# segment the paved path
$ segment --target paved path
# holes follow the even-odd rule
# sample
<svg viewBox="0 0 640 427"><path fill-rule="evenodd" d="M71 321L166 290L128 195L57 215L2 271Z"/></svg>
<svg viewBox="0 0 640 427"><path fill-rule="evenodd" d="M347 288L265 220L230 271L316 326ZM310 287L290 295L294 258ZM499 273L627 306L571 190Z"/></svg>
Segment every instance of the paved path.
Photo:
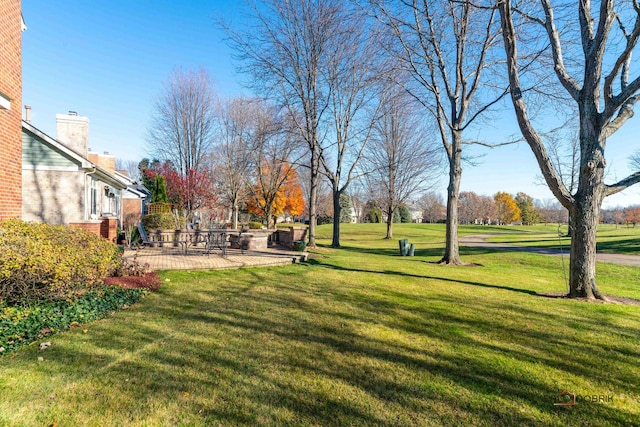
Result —
<svg viewBox="0 0 640 427"><path fill-rule="evenodd" d="M124 257L136 260L141 263L148 263L151 270L193 270L204 269L208 270L227 269L233 269L249 267L257 267L286 265L306 260L307 252L295 252L271 248L258 251L244 251L232 249L227 249L227 257L223 258L217 250L207 254L200 248L190 248L186 255L182 248L144 248L135 251L129 250L125 251Z"/></svg>
<svg viewBox="0 0 640 427"><path fill-rule="evenodd" d="M477 235L465 236L460 238L460 244L464 246L477 247L483 247L508 251L526 252L557 256L563 255L569 256L569 248L562 250L555 248L547 248L533 247L517 246L500 243L491 243L486 241L487 238L494 237L500 234L481 234ZM640 266L640 256L636 255L601 253L596 253L596 261L630 266Z"/></svg>

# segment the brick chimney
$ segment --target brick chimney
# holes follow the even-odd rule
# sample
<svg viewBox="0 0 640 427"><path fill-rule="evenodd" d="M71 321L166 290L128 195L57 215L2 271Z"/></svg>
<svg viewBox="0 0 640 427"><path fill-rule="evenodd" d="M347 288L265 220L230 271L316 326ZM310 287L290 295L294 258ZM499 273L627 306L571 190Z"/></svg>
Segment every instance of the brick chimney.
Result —
<svg viewBox="0 0 640 427"><path fill-rule="evenodd" d="M68 147L85 157L87 156L88 150L88 135L89 119L86 117L78 116L76 112L71 111L67 114L56 114L57 135L56 139Z"/></svg>
<svg viewBox="0 0 640 427"><path fill-rule="evenodd" d="M100 154L93 152L89 152L87 158L91 162L112 174L116 171L115 166L116 160L114 155L110 155L108 152L104 152L104 154Z"/></svg>

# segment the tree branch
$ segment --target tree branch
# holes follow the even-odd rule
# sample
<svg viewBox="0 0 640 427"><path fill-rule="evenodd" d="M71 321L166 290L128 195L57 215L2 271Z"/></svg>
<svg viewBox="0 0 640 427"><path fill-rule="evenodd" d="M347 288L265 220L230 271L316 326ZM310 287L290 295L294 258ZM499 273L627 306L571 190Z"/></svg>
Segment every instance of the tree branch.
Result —
<svg viewBox="0 0 640 427"><path fill-rule="evenodd" d="M519 126L522 133L535 155L542 173L549 188L561 204L569 210L572 206L574 200L555 170L540 136L533 127L527 113L526 105L523 99L519 78L515 30L512 19L510 0L498 0L498 5L505 48L511 96ZM548 4L548 0L543 0Z"/></svg>
<svg viewBox="0 0 640 427"><path fill-rule="evenodd" d="M558 33L554 19L553 8L550 3L550 0L541 0L541 2L545 12L545 28L547 32L551 47L554 64L554 70L560 82L574 100L578 101L579 93L580 89L577 83L567 72L564 64L562 50Z"/></svg>
<svg viewBox="0 0 640 427"><path fill-rule="evenodd" d="M606 186L605 197L615 194L622 191L631 186L640 182L640 172L635 172L635 173L622 180L615 184Z"/></svg>

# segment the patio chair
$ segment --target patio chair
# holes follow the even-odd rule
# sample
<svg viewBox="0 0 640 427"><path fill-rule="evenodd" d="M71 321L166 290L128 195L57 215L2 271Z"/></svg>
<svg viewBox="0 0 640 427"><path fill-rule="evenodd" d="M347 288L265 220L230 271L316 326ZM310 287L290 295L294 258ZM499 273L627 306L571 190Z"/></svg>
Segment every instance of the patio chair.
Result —
<svg viewBox="0 0 640 427"><path fill-rule="evenodd" d="M208 235L207 241L205 249L207 255L209 255L213 249L221 249L221 256L226 259L227 253L227 248L228 244L227 235L226 229L218 229L216 230L209 230Z"/></svg>
<svg viewBox="0 0 640 427"><path fill-rule="evenodd" d="M134 249L137 249L141 247L147 246L151 246L151 242L152 243L149 239L145 229L141 221L137 223L137 226L138 232L140 239L140 241L130 241L130 242L129 246Z"/></svg>
<svg viewBox="0 0 640 427"><path fill-rule="evenodd" d="M137 225L141 240L142 240L142 245L140 246L151 246L155 244L159 242L153 242L149 240L148 235L141 221ZM172 242L180 244L184 249L185 255L187 252L187 247L188 241L184 240L175 240Z"/></svg>

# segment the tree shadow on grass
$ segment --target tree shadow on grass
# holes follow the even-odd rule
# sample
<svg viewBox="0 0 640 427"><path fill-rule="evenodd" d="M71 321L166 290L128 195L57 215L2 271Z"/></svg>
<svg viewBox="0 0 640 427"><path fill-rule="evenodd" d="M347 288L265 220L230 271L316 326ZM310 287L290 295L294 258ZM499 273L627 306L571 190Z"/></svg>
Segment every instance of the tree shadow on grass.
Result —
<svg viewBox="0 0 640 427"><path fill-rule="evenodd" d="M395 276L409 277L419 279L425 279L450 282L491 289L503 290L521 293L536 296L540 296L537 292L530 290L506 286L489 284L485 283L455 279L433 276L416 274L390 270L372 270L360 268L355 268L340 266L332 264L323 263L314 259L312 259L307 262L310 265L317 265L325 268L343 271L362 273L379 274Z"/></svg>
<svg viewBox="0 0 640 427"><path fill-rule="evenodd" d="M624 254L637 255L640 251L640 238L636 238L632 239L629 239L613 241L597 242L597 251L600 251L610 253L617 253Z"/></svg>
<svg viewBox="0 0 640 427"><path fill-rule="evenodd" d="M500 247L460 246L460 257L470 256L483 255L496 253L513 252L532 252L531 248L520 247L512 246L514 247L506 246ZM398 248L367 248L352 246L341 246L340 249L345 251L371 255L380 255L401 258L405 258L400 255ZM414 254L415 257L435 258L441 258L444 254L444 247L419 248L420 243L415 243L416 246ZM547 249L541 248L539 253L555 253L556 249L552 248ZM568 248L565 252L568 253Z"/></svg>
<svg viewBox="0 0 640 427"><path fill-rule="evenodd" d="M91 383L105 386L96 392L122 396L110 410L128 412L138 405L136 422L142 425L158 406L182 402L170 423L249 425L265 424L330 425L536 425L589 424L628 425L636 414L608 405L584 405L572 413L553 407L553 400L560 390L543 376L526 371L540 364L581 376L595 384L615 381L615 386L630 396L638 387L623 383L637 381L633 376L599 374L594 359L588 359L588 339L580 339L576 356L566 357L575 338L540 329L532 331L521 330L517 323L504 323L490 313L502 313L507 302L463 300L445 295L450 301L438 301L439 296L403 294L401 289L363 295L338 285L323 293L326 286L291 283L254 271L193 274L190 292L167 290L114 320L94 327L89 335L76 334L87 343L73 350L54 344L40 368L45 375L68 377L69 387L58 390L56 400L50 400L46 389L39 398L56 406L58 401L82 398L84 412L98 414L115 401L107 395L85 394L82 386L90 376ZM514 305L511 310L522 316L556 324L567 320L561 313L543 313ZM497 286L389 271L375 271L337 267L337 270L441 280L493 288ZM518 340L516 348L481 339L491 332ZM543 355L531 354L527 349L546 348ZM459 304L458 311L433 303ZM376 333L376 328L393 334ZM532 415L532 409L544 417ZM32 348L29 355L39 355Z"/></svg>

